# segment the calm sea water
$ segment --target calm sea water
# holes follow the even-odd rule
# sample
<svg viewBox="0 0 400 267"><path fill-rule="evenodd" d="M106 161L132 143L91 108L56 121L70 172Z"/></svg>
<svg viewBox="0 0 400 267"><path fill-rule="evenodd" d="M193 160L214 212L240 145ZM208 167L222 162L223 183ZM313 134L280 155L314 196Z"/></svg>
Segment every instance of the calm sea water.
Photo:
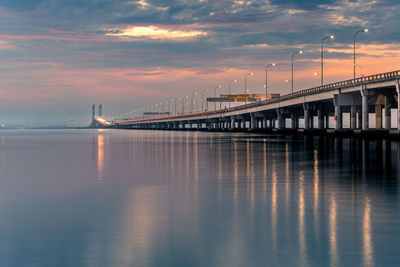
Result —
<svg viewBox="0 0 400 267"><path fill-rule="evenodd" d="M393 142L319 138L263 136L259 135L186 132L95 130L56 130L52 131L35 130L31 131L0 131L0 266L257 266L400 266L400 229L399 166L400 144Z"/></svg>

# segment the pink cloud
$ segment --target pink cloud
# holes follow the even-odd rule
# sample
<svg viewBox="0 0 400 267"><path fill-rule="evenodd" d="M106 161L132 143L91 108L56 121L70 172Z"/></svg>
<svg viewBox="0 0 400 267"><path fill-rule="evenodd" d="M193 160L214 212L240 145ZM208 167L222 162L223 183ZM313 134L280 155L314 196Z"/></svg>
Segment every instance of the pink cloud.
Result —
<svg viewBox="0 0 400 267"><path fill-rule="evenodd" d="M73 33L71 34L60 34L48 35L44 34L42 35L16 35L4 34L0 34L0 38L2 39L9 40L22 40L32 39L53 40L60 40L81 41L93 41L102 42L106 41L105 39L100 36L81 34L83 33Z"/></svg>

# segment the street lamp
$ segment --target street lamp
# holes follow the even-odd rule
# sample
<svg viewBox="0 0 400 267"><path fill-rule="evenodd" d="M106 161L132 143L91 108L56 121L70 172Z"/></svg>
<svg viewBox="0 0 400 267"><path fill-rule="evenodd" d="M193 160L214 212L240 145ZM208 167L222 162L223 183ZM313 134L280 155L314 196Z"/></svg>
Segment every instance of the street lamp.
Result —
<svg viewBox="0 0 400 267"><path fill-rule="evenodd" d="M322 71L324 71L323 64L324 56L323 47L324 41L330 39L334 39L334 36L332 35L330 36L324 37L321 42L321 86L323 86L324 82L324 75L323 77L324 72Z"/></svg>
<svg viewBox="0 0 400 267"><path fill-rule="evenodd" d="M217 92L216 94L217 88L221 88L221 85L217 85L214 90L215 94L215 99L217 96ZM214 110L216 110L216 102L214 102Z"/></svg>
<svg viewBox="0 0 400 267"><path fill-rule="evenodd" d="M245 94L247 94L247 78L249 75L253 75L255 73L250 72L248 73L246 73L245 76L245 89L244 87L245 91Z"/></svg>
<svg viewBox="0 0 400 267"><path fill-rule="evenodd" d="M232 94L231 93L231 87L232 83L236 83L237 82L236 78L235 80L231 80L229 83L228 88L228 95Z"/></svg>
<svg viewBox="0 0 400 267"><path fill-rule="evenodd" d="M237 82L236 78L235 80L231 80L229 83L228 90L228 95L232 94L231 93L231 85L232 83L236 83ZM229 108L230 106L230 101L229 103Z"/></svg>
<svg viewBox="0 0 400 267"><path fill-rule="evenodd" d="M174 99L171 99L169 102L169 106L172 106L170 105L175 102ZM170 111L171 111L169 115L172 115L172 108L170 107ZM176 113L176 108L175 106L174 113Z"/></svg>
<svg viewBox="0 0 400 267"><path fill-rule="evenodd" d="M360 30L355 33L353 37L353 42L354 40L353 45L354 43L353 50L353 77L355 80L356 76L356 36L360 33L364 32L368 32L368 29L362 29L364 30Z"/></svg>
<svg viewBox="0 0 400 267"><path fill-rule="evenodd" d="M253 74L251 71L250 73L246 73L245 76L245 89L244 87L245 91L244 94L246 95L248 90L247 89L247 78L249 75L253 75ZM246 100L246 104L247 102L247 98L245 98Z"/></svg>
<svg viewBox="0 0 400 267"><path fill-rule="evenodd" d="M271 63L273 64L267 64L266 67L266 71L265 86L266 98L267 100L268 90L268 67L273 67L277 64L275 63Z"/></svg>
<svg viewBox="0 0 400 267"><path fill-rule="evenodd" d="M166 101L165 102L166 106L167 104L168 110L168 114L164 114L168 116L169 116L171 112L170 103L170 101L168 100Z"/></svg>
<svg viewBox="0 0 400 267"><path fill-rule="evenodd" d="M204 112L204 104L203 106L204 98L204 92L208 92L208 89L204 89L206 90L201 91L202 101L202 105L201 103L202 107L202 112ZM207 102L207 111L208 109L208 100Z"/></svg>
<svg viewBox="0 0 400 267"><path fill-rule="evenodd" d="M303 54L303 51L301 50L299 51L295 51L297 52L292 53L291 62L291 90L293 94L293 87L294 83L293 79L294 73L294 56L297 54Z"/></svg>
<svg viewBox="0 0 400 267"><path fill-rule="evenodd" d="M363 74L363 70L361 65L357 64L355 65L360 68L360 75L362 78Z"/></svg>
<svg viewBox="0 0 400 267"><path fill-rule="evenodd" d="M194 96L198 94L199 93L195 92L192 94L191 101L191 113L193 113L193 100Z"/></svg>
<svg viewBox="0 0 400 267"><path fill-rule="evenodd" d="M182 115L184 113L185 99L189 97L187 96L183 97L182 98Z"/></svg>

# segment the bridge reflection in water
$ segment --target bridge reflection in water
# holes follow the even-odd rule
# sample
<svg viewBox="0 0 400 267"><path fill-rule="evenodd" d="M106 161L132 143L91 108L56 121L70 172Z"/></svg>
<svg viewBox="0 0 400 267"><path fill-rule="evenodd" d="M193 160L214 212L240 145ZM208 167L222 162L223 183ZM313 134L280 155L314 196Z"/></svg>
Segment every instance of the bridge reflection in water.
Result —
<svg viewBox="0 0 400 267"><path fill-rule="evenodd" d="M327 137L313 137L218 133L154 131L125 131L105 130L88 134L21 137L3 136L0 145L0 173L2 180L0 207L6 215L0 228L0 264L12 267L17 258L20 266L27 266L32 260L31 255L38 255L50 262L68 261L71 266L340 266L397 266L400 256L397 250L400 239L400 202L399 193L400 143L383 140L339 139ZM30 173L22 183L14 182L23 177L20 173ZM22 251L30 251L30 255L17 257ZM87 155L76 160L76 155ZM32 216L33 212L45 216Z"/></svg>
<svg viewBox="0 0 400 267"><path fill-rule="evenodd" d="M167 179L168 188L145 192L161 199L164 211L152 208L132 208L137 211L128 216L133 220L124 224L132 226L143 223L135 217L153 216L151 242L146 241L146 246L155 246L156 240L166 245L172 242L190 244L184 249L190 251L187 261L198 261L204 264L217 264L249 265L272 262L288 266L373 266L387 261L400 259L398 255L387 255L383 244L393 244L400 240L397 229L393 236L381 235L378 226L385 225L385 232L396 229L400 217L397 211L399 207L398 189L400 147L398 143L384 140L338 139L323 137L246 136L242 135L177 132L153 132L157 136L157 147L163 151L156 160L163 163L156 168L158 174L164 173L163 179ZM193 254L196 250L207 251L216 250L218 255L208 255L209 259L199 258ZM160 252L158 247L146 248L146 257L155 257L159 260L166 258L155 254ZM135 207L148 205L150 196L134 199ZM135 142L136 151L149 151L143 142ZM156 157L159 150L150 150L148 158ZM183 227L188 227L183 239L183 229L174 228L176 223ZM159 215L167 221L160 222ZM140 242L134 238L129 242ZM142 245L135 243L134 248ZM386 217L383 222L380 216ZM162 254L169 259L170 255ZM387 215L392 214L389 221ZM170 232L168 238L165 231ZM153 211L158 213L149 215Z"/></svg>

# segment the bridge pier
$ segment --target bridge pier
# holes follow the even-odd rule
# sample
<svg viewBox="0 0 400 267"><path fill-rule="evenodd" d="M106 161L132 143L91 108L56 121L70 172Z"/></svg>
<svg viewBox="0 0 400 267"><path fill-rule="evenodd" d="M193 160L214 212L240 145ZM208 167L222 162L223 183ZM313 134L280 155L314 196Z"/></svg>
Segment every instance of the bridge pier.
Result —
<svg viewBox="0 0 400 267"><path fill-rule="evenodd" d="M390 130L391 128L391 111L390 96L386 95L385 96L385 114L385 128L386 130Z"/></svg>
<svg viewBox="0 0 400 267"><path fill-rule="evenodd" d="M321 103L318 107L317 114L318 119L318 123L317 128L319 129L323 129L324 127L324 121L323 110L323 106Z"/></svg>
<svg viewBox="0 0 400 267"><path fill-rule="evenodd" d="M294 112L297 112L293 110L291 113L291 128L293 129L297 129L298 127L298 115Z"/></svg>
<svg viewBox="0 0 400 267"><path fill-rule="evenodd" d="M304 129L310 129L310 111L308 107L306 105L304 108Z"/></svg>
<svg viewBox="0 0 400 267"><path fill-rule="evenodd" d="M350 108L350 128L352 129L356 129L357 127L357 106L352 105Z"/></svg>
<svg viewBox="0 0 400 267"><path fill-rule="evenodd" d="M233 129L235 129L236 125L235 127L235 116L231 116L230 128Z"/></svg>
<svg viewBox="0 0 400 267"><path fill-rule="evenodd" d="M277 129L282 129L284 128L283 121L283 113L281 109L278 109L276 110L277 114L277 118L278 122Z"/></svg>
<svg viewBox="0 0 400 267"><path fill-rule="evenodd" d="M369 123L368 103L368 97L367 95L363 95L362 98L362 127L360 127L364 130L368 129Z"/></svg>
<svg viewBox="0 0 400 267"><path fill-rule="evenodd" d="M255 117L255 114L254 113L250 113L250 118L249 122L250 126L249 124L249 129L256 129L257 127L256 123L257 121Z"/></svg>
<svg viewBox="0 0 400 267"><path fill-rule="evenodd" d="M330 124L329 121L330 115L328 111L327 114L325 116L325 128L328 129L329 129Z"/></svg>
<svg viewBox="0 0 400 267"><path fill-rule="evenodd" d="M342 107L338 105L336 105L335 108L335 121L336 119L335 129L342 129Z"/></svg>
<svg viewBox="0 0 400 267"><path fill-rule="evenodd" d="M397 128L400 132L400 84L399 80L396 80L396 84L397 100L397 116L398 114L397 119Z"/></svg>
<svg viewBox="0 0 400 267"><path fill-rule="evenodd" d="M263 127L264 129L268 128L268 124L267 126L268 120L265 114L264 113L263 120Z"/></svg>
<svg viewBox="0 0 400 267"><path fill-rule="evenodd" d="M375 113L376 125L376 129L382 129L382 105L378 104L376 104L375 107Z"/></svg>
<svg viewBox="0 0 400 267"><path fill-rule="evenodd" d="M310 129L313 129L314 127L314 116L312 108L310 111L310 123L309 121L310 125Z"/></svg>
<svg viewBox="0 0 400 267"><path fill-rule="evenodd" d="M357 108L357 121L358 121L357 125L357 129L361 129L362 127L362 108L363 107L359 106Z"/></svg>

